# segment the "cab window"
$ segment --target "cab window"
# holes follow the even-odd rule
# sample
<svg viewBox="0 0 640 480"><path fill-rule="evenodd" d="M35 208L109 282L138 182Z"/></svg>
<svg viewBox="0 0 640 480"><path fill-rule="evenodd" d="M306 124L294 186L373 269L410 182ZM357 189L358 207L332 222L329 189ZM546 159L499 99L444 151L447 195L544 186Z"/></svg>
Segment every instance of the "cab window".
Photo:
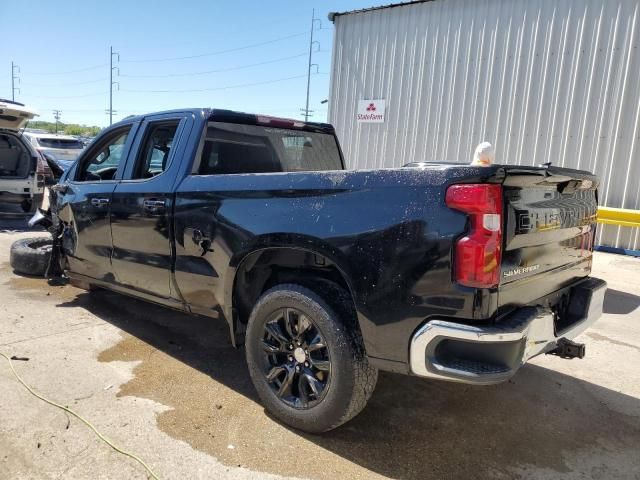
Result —
<svg viewBox="0 0 640 480"><path fill-rule="evenodd" d="M179 120L174 121L151 123L148 127L138 156L133 174L132 179L148 179L163 173L168 167L170 157L170 153L179 123Z"/></svg>
<svg viewBox="0 0 640 480"><path fill-rule="evenodd" d="M220 122L209 122L202 150L198 174L202 175L307 171L342 170L342 160L335 136L327 133L281 128L272 128L256 125L233 124Z"/></svg>
<svg viewBox="0 0 640 480"><path fill-rule="evenodd" d="M130 126L115 132L94 148L91 151L84 159L77 178L78 181L94 182L98 181L113 180L123 157L125 146L131 128Z"/></svg>

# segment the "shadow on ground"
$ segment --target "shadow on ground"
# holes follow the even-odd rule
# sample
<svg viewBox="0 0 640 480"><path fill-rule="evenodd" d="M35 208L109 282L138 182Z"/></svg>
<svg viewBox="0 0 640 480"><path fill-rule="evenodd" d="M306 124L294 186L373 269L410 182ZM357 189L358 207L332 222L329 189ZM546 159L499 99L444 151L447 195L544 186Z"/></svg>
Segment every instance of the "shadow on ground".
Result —
<svg viewBox="0 0 640 480"><path fill-rule="evenodd" d="M603 313L618 314L629 314L636 310L640 305L640 297L636 295L609 288L608 288L605 294L603 309Z"/></svg>
<svg viewBox="0 0 640 480"><path fill-rule="evenodd" d="M158 425L164 432L216 457L227 464L241 465L260 471L313 478L371 478L375 474L405 479L513 477L521 468L541 468L560 473L582 468L588 473L590 465L576 466L577 459L596 451L603 459L605 472L622 472L624 476L638 474L632 459L640 444L640 400L542 367L527 365L512 381L498 386L474 387L382 373L372 399L361 415L341 428L322 436L306 435L286 428L264 415L251 384L244 359L244 352L230 347L226 322L185 315L109 292L82 293L58 307L82 307L131 335L100 355L100 361L141 361L134 371L135 378L123 386L119 394L153 399L173 409L158 415ZM606 455L622 455L630 465L614 464Z"/></svg>

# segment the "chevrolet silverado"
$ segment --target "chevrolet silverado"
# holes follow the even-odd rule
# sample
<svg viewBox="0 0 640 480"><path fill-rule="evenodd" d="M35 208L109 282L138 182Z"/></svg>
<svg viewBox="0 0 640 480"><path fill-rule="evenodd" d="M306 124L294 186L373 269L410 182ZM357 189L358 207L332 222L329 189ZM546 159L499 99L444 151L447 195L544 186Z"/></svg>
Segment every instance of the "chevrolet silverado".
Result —
<svg viewBox="0 0 640 480"><path fill-rule="evenodd" d="M571 341L601 315L606 282L590 277L597 208L598 179L590 173L551 166L473 166L457 163L416 163L395 169L347 171L333 126L222 110L192 109L131 117L106 129L52 188L51 211L39 212L40 221L49 223L54 242L48 271L60 271L72 284L87 289L106 288L179 310L226 321L233 345L244 345L250 377L265 407L284 423L309 432L324 432L339 426L362 410L374 389L379 369L428 378L487 385L507 380L531 357L548 352L568 359L584 356L584 345Z"/></svg>

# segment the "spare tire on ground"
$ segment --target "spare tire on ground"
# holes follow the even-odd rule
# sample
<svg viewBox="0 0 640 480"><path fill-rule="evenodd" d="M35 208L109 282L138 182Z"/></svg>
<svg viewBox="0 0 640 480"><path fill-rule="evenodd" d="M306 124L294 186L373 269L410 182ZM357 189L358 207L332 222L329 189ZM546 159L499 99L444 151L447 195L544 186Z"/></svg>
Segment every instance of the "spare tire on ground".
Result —
<svg viewBox="0 0 640 480"><path fill-rule="evenodd" d="M26 238L15 241L11 246L10 255L10 264L15 272L35 276L44 276L47 270L52 250L52 238L50 237L38 237Z"/></svg>

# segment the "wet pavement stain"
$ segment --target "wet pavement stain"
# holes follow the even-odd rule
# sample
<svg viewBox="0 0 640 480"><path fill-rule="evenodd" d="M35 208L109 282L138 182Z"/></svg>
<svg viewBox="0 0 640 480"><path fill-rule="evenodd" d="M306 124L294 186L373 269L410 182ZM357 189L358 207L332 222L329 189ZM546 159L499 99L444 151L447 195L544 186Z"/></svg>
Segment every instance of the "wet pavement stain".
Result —
<svg viewBox="0 0 640 480"><path fill-rule="evenodd" d="M608 408L607 401L640 403L637 399L534 365L527 366L509 383L487 388L429 381L397 375L381 374L377 389L364 412L341 428L324 435L307 435L284 427L267 415L259 403L249 379L243 352L230 347L226 323L172 312L133 300L109 299L112 294L106 294L99 302L113 314L111 321L127 332L120 343L100 354L100 361L141 361L134 369L135 377L121 388L119 395L130 395L152 399L172 409L158 415L157 422L161 430L231 465L241 465L257 471L317 479L386 477L414 479L435 478L514 478L514 472L524 466L539 467L562 473L571 471L565 460L575 452L635 450L640 441L640 418L624 415Z"/></svg>
<svg viewBox="0 0 640 480"><path fill-rule="evenodd" d="M267 416L254 397L241 353L230 348L221 349L225 359L210 351L210 355L188 351L193 345L185 345L179 340L165 341L166 352L126 333L122 341L99 355L98 361L142 361L134 370L134 378L120 388L118 396L136 396L150 399L173 408L158 415L157 422L160 429L174 438L188 442L192 447L212 455L227 465L248 467L253 470L291 476L322 479L339 478L375 478L374 473L345 461L337 470L328 466L336 463L335 455L298 434L280 425ZM192 355L191 362L196 362L200 368L176 360L174 355ZM221 368L226 368L225 379L230 386L211 377L220 373ZM224 363L225 367L205 366L200 363Z"/></svg>
<svg viewBox="0 0 640 480"><path fill-rule="evenodd" d="M157 416L158 427L167 434L213 456L229 466L242 466L257 471L316 479L353 478L514 478L520 469L543 468L563 474L571 470L566 460L590 452L636 452L640 441L640 416L626 415L608 407L608 403L629 405L626 411L640 411L640 400L539 366L528 365L509 383L484 388L430 381L382 373L376 391L364 412L341 428L320 436L303 434L283 426L271 418L260 405L249 379L243 351L231 347L225 321L186 315L106 291L86 292L70 287L49 287L44 279L13 277L8 282L11 288L27 296L38 290L50 294L60 305L81 307L123 331L122 341L100 353L97 360L136 362L133 379L121 386L118 395L151 399L170 408Z"/></svg>
<svg viewBox="0 0 640 480"><path fill-rule="evenodd" d="M21 276L14 275L5 283L21 297L33 300L43 300L52 295L58 299L67 300L72 300L85 291L74 287L70 285L58 286L50 286L45 278Z"/></svg>

